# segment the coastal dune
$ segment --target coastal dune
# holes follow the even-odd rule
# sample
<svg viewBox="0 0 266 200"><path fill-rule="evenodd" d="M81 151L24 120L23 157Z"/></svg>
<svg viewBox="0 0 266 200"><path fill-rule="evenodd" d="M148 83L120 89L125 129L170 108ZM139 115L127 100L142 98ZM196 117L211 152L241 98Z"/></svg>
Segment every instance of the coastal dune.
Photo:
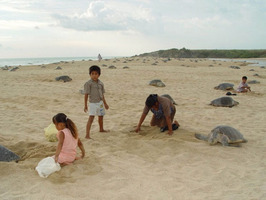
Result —
<svg viewBox="0 0 266 200"><path fill-rule="evenodd" d="M0 70L0 144L10 149L21 157L20 162L0 162L0 199L138 199L186 199L190 200L219 199L264 199L266 195L266 149L265 128L266 102L266 69L239 61L224 61L205 59L170 59L133 57L96 61L86 61L64 62L39 66L21 66L15 71ZM40 177L34 169L40 160L55 153L57 142L47 142L43 130L52 123L52 117L62 111L77 124L80 137L86 151L85 158L65 167L45 179ZM111 131L107 133L99 133L97 118L95 118L91 131L92 140L85 139L86 124L89 116L83 111L84 97L80 91L89 77L89 67L95 64L102 68L100 79L105 85L105 98L110 107L104 118L104 127ZM150 94L169 94L177 102L175 119L182 125L172 136L160 132L158 128L148 126L152 116L150 112L137 135L134 131L143 110L146 98ZM193 137L195 133L207 134L218 125L232 126L241 132L248 141L238 148L232 147L224 147L219 144L212 146ZM250 80L258 80L260 84L250 84L252 92L231 97L240 104L232 108L216 107L209 105L212 100L225 95L227 91L215 90L214 87L225 82L233 83L235 90L244 75ZM163 87L150 86L149 82L154 79L160 79L167 86ZM73 81L65 82L56 81L55 78L67 74ZM239 66L241 69L234 69L229 66ZM112 64L117 69L109 69ZM59 65L63 70L55 70ZM253 76L256 72L260 76Z"/></svg>

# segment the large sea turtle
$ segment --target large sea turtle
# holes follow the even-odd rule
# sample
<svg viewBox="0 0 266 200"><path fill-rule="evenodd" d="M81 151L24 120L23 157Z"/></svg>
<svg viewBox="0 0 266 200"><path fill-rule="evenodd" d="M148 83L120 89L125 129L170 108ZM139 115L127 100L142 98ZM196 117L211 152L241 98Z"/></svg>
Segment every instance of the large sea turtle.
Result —
<svg viewBox="0 0 266 200"><path fill-rule="evenodd" d="M260 84L260 82L256 80L252 80L247 82L249 83L247 84Z"/></svg>
<svg viewBox="0 0 266 200"><path fill-rule="evenodd" d="M177 104L169 94L164 94L160 96L165 97L172 101L173 104L176 105L177 105Z"/></svg>
<svg viewBox="0 0 266 200"><path fill-rule="evenodd" d="M16 161L20 160L20 157L5 147L4 146L0 145L0 161L9 162L14 160Z"/></svg>
<svg viewBox="0 0 266 200"><path fill-rule="evenodd" d="M197 133L195 135L196 138L202 140L207 141L210 145L214 145L215 144L220 143L224 146L240 146L240 143L246 143L247 141L239 131L232 127L223 125L222 125L215 127L208 135L204 135Z"/></svg>
<svg viewBox="0 0 266 200"><path fill-rule="evenodd" d="M222 98L218 98L212 101L211 101L210 105L211 105L219 107L231 107L235 106L239 104L240 103L234 100L232 99L234 98L228 97L220 97Z"/></svg>
<svg viewBox="0 0 266 200"><path fill-rule="evenodd" d="M70 77L65 75L66 76L60 76L55 78L56 81L59 81L68 82L72 80Z"/></svg>
<svg viewBox="0 0 266 200"><path fill-rule="evenodd" d="M113 65L112 65L107 68L111 69L115 69L117 68Z"/></svg>
<svg viewBox="0 0 266 200"><path fill-rule="evenodd" d="M149 84L150 85L158 87L165 87L165 85L161 80L157 79L150 81Z"/></svg>
<svg viewBox="0 0 266 200"><path fill-rule="evenodd" d="M213 88L215 89L224 90L233 90L233 88L234 84L228 83L222 83L217 86Z"/></svg>

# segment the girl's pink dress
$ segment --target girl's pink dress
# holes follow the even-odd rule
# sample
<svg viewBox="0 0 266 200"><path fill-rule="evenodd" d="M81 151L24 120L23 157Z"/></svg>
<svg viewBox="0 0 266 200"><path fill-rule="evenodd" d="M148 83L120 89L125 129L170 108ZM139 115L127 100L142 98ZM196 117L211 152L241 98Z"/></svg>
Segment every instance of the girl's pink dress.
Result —
<svg viewBox="0 0 266 200"><path fill-rule="evenodd" d="M75 139L72 135L69 129L67 128L66 128L61 131L64 133L64 140L62 148L58 158L58 161L61 165L61 163L68 164L72 163L75 160L76 156L76 150L78 142L78 139ZM59 139L59 131L57 134L57 138Z"/></svg>

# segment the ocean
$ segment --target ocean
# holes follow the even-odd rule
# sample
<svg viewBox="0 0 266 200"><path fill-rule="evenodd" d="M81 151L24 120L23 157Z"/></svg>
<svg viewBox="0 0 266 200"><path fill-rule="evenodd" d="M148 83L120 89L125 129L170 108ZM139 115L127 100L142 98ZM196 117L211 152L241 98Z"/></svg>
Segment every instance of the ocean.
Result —
<svg viewBox="0 0 266 200"><path fill-rule="evenodd" d="M216 60L225 61L229 61L233 62L231 61L235 62L234 61L238 62L242 62L253 63L248 66L255 66L264 67L262 66L266 67L266 60L265 58L261 58L255 59L257 58L247 59L230 59L214 58L210 58L210 60Z"/></svg>
<svg viewBox="0 0 266 200"><path fill-rule="evenodd" d="M98 59L96 55L95 57L52 57L34 58L0 58L0 67L11 66L36 65L48 64L55 63L62 61L69 61L67 62L73 61L92 60L96 60ZM103 59L108 59L122 57L120 56L106 56L108 57L103 57Z"/></svg>
<svg viewBox="0 0 266 200"><path fill-rule="evenodd" d="M47 64L60 62L61 61L69 61L67 62L73 61L92 60L96 60L98 59L97 56L93 56L95 57L52 57L32 58L0 58L0 67L10 66L37 65ZM216 58L218 59L212 58L211 60L231 61L237 61L255 63L250 66L265 66L266 68L266 59L224 59ZM121 58L123 56L106 56L108 57L103 57L103 59Z"/></svg>

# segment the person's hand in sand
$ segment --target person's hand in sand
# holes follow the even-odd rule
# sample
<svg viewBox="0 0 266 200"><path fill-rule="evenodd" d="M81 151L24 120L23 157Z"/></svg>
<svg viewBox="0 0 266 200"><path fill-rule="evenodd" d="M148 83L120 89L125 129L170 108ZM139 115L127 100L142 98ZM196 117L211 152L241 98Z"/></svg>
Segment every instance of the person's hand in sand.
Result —
<svg viewBox="0 0 266 200"><path fill-rule="evenodd" d="M150 94L146 100L144 109L142 114L139 120L136 130L134 131L138 133L140 130L140 128L147 115L150 110L153 114L153 116L150 123L151 126L156 126L160 127L160 131L163 132L167 130L169 135L172 135L174 130L178 129L179 125L179 123L175 120L173 124L173 121L176 110L171 100L166 97L159 96L156 94Z"/></svg>
<svg viewBox="0 0 266 200"><path fill-rule="evenodd" d="M137 133L141 130L139 126L137 126L137 128L135 130L136 134Z"/></svg>
<svg viewBox="0 0 266 200"><path fill-rule="evenodd" d="M76 156L76 158L74 159L78 160L83 159L85 155L85 151L80 153L82 153L82 155L80 156ZM78 146L80 146L82 144L80 140L79 141Z"/></svg>

